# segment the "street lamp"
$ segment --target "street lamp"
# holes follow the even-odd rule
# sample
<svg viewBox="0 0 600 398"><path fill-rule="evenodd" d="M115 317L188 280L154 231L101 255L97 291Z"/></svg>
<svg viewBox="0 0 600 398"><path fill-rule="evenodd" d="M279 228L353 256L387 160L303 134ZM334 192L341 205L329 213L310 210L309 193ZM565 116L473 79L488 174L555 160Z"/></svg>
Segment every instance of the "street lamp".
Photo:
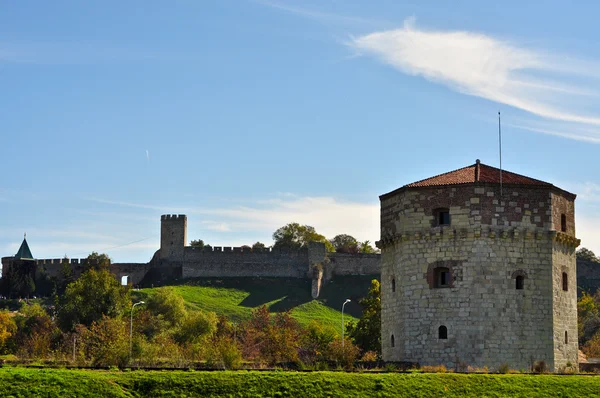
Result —
<svg viewBox="0 0 600 398"><path fill-rule="evenodd" d="M132 357L132 335L133 315L133 311L136 305L145 304L144 300L139 302L134 304L133 305L131 309L130 328L130 361Z"/></svg>
<svg viewBox="0 0 600 398"><path fill-rule="evenodd" d="M344 348L344 331L345 327L344 322L344 308L347 303L351 302L351 300L350 299L346 299L342 306L342 348Z"/></svg>

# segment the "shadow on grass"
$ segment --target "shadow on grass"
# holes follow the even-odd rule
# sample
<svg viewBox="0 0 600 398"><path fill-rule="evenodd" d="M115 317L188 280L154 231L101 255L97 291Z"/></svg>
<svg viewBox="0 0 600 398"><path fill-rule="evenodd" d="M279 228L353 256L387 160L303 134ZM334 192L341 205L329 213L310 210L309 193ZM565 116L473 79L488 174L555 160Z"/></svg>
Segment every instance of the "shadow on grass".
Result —
<svg viewBox="0 0 600 398"><path fill-rule="evenodd" d="M172 285L184 285L234 289L246 292L250 294L238 305L249 308L255 308L273 302L269 308L271 312L281 312L289 310L313 300L311 294L311 280L307 279L287 278L199 278L173 282ZM322 285L319 301L326 306L340 312L345 300L349 298L351 302L346 305L344 310L347 314L357 317L361 317L362 309L358 301L367 295L371 281L378 276L338 276Z"/></svg>

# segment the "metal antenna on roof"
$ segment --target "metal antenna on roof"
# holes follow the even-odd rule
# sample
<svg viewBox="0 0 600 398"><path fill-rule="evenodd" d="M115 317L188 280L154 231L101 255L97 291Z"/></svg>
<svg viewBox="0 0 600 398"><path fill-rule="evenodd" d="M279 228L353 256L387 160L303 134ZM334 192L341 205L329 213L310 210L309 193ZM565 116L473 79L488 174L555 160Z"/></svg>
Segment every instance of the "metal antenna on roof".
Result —
<svg viewBox="0 0 600 398"><path fill-rule="evenodd" d="M499 148L500 168L500 195L502 198L502 149L501 128L501 115L499 111L498 114L498 118L499 138Z"/></svg>

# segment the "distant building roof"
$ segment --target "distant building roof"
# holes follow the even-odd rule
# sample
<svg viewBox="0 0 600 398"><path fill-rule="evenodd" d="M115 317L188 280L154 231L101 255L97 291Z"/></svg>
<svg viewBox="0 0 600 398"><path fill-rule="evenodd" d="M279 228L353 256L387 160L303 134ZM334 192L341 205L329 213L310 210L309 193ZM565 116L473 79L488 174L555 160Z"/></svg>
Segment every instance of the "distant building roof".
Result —
<svg viewBox="0 0 600 398"><path fill-rule="evenodd" d="M32 260L34 259L27 242L25 236L23 240L23 241L18 251L15 255L15 260Z"/></svg>
<svg viewBox="0 0 600 398"><path fill-rule="evenodd" d="M475 164L408 184L400 188L381 196L384 197L395 192L408 188L445 186L478 183L483 183L500 184L500 169L480 163L479 158ZM502 170L502 184L523 185L552 188L556 188L552 184L508 171ZM575 195L562 191L574 197Z"/></svg>

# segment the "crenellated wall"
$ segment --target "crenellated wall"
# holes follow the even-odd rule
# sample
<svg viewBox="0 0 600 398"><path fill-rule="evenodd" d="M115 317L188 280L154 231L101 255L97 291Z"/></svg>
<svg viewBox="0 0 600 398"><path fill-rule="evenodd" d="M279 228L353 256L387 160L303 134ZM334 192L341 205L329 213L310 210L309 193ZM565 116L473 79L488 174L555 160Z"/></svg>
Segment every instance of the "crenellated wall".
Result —
<svg viewBox="0 0 600 398"><path fill-rule="evenodd" d="M309 249L297 250L255 249L236 247L223 247L203 248L185 247L184 252L182 270L182 278L212 277L279 277L306 278L309 270Z"/></svg>

